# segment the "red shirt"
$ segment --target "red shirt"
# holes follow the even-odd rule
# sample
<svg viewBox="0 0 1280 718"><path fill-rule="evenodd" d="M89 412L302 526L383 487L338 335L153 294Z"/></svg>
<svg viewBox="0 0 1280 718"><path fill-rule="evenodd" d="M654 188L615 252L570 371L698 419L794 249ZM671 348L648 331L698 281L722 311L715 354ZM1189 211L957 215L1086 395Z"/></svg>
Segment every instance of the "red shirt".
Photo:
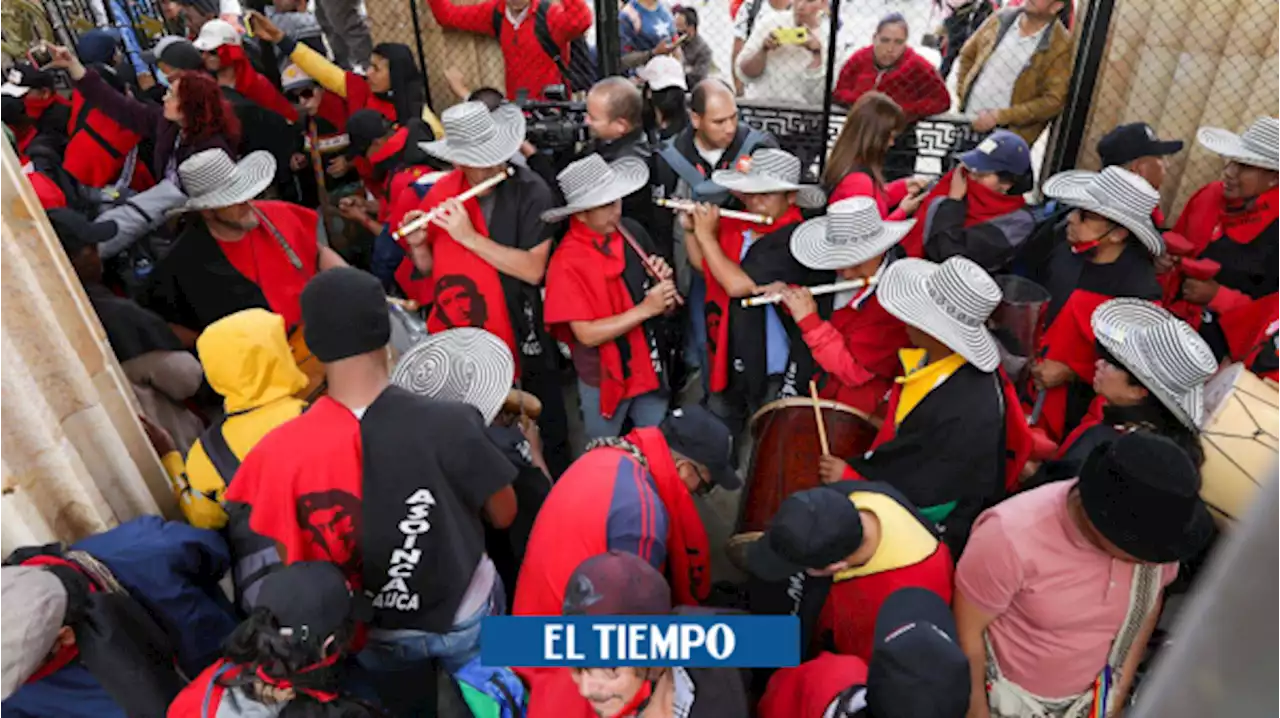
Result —
<svg viewBox="0 0 1280 718"><path fill-rule="evenodd" d="M301 321L300 296L306 282L316 274L319 249L316 239L317 216L314 211L287 202L275 201L256 201L252 204L267 218L293 250L300 262L300 267L294 267L275 234L263 222L235 242L218 240L218 246L235 269L261 289L272 311L283 316L287 327L296 327Z"/></svg>
<svg viewBox="0 0 1280 718"><path fill-rule="evenodd" d="M870 416L883 416L886 400L901 367L897 351L910 345L903 323L888 313L874 294L863 302L860 308L844 307L834 311L829 321L823 321L816 313L808 316L798 324L814 359L827 374L821 395L852 407Z"/></svg>

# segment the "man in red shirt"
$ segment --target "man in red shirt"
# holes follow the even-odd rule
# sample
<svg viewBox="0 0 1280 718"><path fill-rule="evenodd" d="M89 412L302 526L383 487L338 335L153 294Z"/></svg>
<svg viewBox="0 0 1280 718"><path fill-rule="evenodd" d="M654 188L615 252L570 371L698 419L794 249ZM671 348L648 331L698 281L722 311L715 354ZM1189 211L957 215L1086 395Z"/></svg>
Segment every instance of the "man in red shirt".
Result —
<svg viewBox="0 0 1280 718"><path fill-rule="evenodd" d="M800 615L803 649L825 648L871 660L875 617L892 592L912 586L928 589L949 603L951 598L953 562L948 547L940 541L931 523L891 485L868 481L842 481L793 494L784 501L763 536L747 548L747 566L752 575L768 584L752 586L751 602L758 607L778 592L799 594L790 612Z"/></svg>
<svg viewBox="0 0 1280 718"><path fill-rule="evenodd" d="M518 581L513 615L560 615L566 583L575 568L587 558L613 549L635 553L659 570L665 565L677 605L695 605L706 599L710 588L709 548L706 534L691 495L703 495L717 485L732 490L741 485L731 463L730 434L724 424L706 409L697 405L674 410L658 428L638 428L624 437L601 438L588 444L588 451L566 471L552 489L536 519Z"/></svg>
<svg viewBox="0 0 1280 718"><path fill-rule="evenodd" d="M590 89L585 87L567 87L568 82L557 65L557 60L547 53L542 41L550 40L558 50L560 63L567 68L570 61L570 43L584 34L592 25L592 10L584 0L490 0L472 5L455 4L454 0L428 0L434 17L443 28L473 32L494 37L500 44L504 60L507 98L514 100L522 89L532 99L543 99L545 86L564 83L570 92Z"/></svg>
<svg viewBox="0 0 1280 718"><path fill-rule="evenodd" d="M179 173L189 198L183 210L199 213L176 243L173 250L158 267L148 304L170 323L188 331L179 331L179 338L191 342L210 323L243 309L264 308L283 316L290 332L301 323L300 297L305 283L320 271L346 264L337 253L316 243L317 216L314 211L282 201L253 201L273 181L276 160L266 151L254 152L236 164L222 149L211 149L195 154L179 166Z"/></svg>

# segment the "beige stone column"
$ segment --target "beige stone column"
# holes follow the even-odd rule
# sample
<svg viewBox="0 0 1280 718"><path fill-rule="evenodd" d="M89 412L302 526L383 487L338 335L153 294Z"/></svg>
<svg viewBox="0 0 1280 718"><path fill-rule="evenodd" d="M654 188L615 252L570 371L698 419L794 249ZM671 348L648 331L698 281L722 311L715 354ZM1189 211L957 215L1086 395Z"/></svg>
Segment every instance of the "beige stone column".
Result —
<svg viewBox="0 0 1280 718"><path fill-rule="evenodd" d="M140 425L132 389L109 346L101 326L7 140L0 158L0 433L0 554L26 544L75 540L143 514L160 513L176 518L177 507L167 478Z"/></svg>

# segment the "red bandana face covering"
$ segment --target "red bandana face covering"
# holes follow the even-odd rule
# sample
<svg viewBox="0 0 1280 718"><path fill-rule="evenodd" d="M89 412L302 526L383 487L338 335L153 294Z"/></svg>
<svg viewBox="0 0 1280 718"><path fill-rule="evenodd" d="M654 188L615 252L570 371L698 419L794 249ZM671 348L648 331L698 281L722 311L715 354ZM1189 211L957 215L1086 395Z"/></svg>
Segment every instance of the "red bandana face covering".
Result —
<svg viewBox="0 0 1280 718"><path fill-rule="evenodd" d="M967 189L965 197L966 213L964 227L968 228L1025 207L1025 201L1021 195L1008 195L994 191L971 179L967 182ZM921 219L927 217L930 205L937 200L948 196L955 170L951 170L941 178L921 203L914 216ZM917 221L900 243L908 257L923 257L923 245L925 222Z"/></svg>

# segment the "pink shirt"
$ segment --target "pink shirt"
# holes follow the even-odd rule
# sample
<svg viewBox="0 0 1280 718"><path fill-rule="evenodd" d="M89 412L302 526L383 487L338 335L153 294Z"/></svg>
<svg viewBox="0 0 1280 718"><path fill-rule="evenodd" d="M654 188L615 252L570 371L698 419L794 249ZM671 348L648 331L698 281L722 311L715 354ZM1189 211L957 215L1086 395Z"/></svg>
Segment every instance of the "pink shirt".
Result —
<svg viewBox="0 0 1280 718"><path fill-rule="evenodd" d="M1116 559L1090 544L1071 520L1067 508L1067 496L1076 481L1061 481L1019 494L982 513L977 520L956 571L956 589L983 611L997 617L986 630L1005 678L1043 698L1064 698L1090 688L1107 660L1110 648L1127 612L1134 564ZM1164 565L1163 586L1167 586L1177 575L1177 563Z"/></svg>

